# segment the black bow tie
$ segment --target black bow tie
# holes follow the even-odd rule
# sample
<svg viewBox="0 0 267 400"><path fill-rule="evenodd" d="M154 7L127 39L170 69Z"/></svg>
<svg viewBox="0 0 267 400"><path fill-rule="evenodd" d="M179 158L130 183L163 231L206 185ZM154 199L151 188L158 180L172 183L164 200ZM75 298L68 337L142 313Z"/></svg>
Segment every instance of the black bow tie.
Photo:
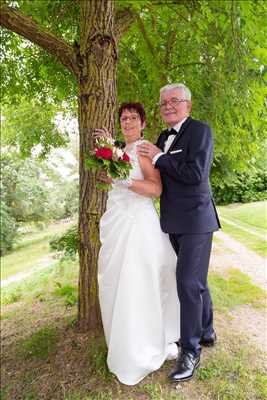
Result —
<svg viewBox="0 0 267 400"><path fill-rule="evenodd" d="M170 128L172 129L166 131L166 141L170 135L176 135L177 133L177 132L174 128Z"/></svg>

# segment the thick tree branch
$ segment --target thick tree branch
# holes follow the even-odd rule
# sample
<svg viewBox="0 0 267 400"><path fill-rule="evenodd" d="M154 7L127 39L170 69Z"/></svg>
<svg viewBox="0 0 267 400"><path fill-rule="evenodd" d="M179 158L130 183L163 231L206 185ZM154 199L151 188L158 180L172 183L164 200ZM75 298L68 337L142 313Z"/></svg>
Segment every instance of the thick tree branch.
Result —
<svg viewBox="0 0 267 400"><path fill-rule="evenodd" d="M30 18L15 10L10 7L2 6L0 9L0 25L24 37L34 43L38 45L57 58L58 61L62 64L77 77L79 74L79 69L76 60L75 51L62 39L55 36L43 28L40 28L37 23Z"/></svg>
<svg viewBox="0 0 267 400"><path fill-rule="evenodd" d="M135 18L134 13L129 9L123 9L125 10L118 11L115 16L115 36L117 41L119 41L124 34L128 31Z"/></svg>

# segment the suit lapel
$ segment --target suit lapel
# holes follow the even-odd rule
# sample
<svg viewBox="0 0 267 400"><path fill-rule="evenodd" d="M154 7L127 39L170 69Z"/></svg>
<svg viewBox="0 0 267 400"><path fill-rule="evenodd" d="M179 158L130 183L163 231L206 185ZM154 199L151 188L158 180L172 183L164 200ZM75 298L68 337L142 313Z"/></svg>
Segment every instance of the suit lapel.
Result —
<svg viewBox="0 0 267 400"><path fill-rule="evenodd" d="M176 144L184 133L189 124L191 123L192 119L191 117L188 117L184 123L182 125L179 131L173 141L167 153L169 153L176 145Z"/></svg>
<svg viewBox="0 0 267 400"><path fill-rule="evenodd" d="M164 150L164 146L166 139L166 135L168 131L169 130L165 130L161 132L157 145L162 149L162 151Z"/></svg>

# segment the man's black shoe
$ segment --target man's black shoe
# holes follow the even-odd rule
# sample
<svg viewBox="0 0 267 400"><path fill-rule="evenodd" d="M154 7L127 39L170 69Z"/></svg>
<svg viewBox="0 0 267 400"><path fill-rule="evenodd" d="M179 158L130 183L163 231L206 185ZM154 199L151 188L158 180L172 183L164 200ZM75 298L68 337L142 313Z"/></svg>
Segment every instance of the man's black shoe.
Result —
<svg viewBox="0 0 267 400"><path fill-rule="evenodd" d="M200 345L207 347L211 347L214 346L217 340L217 337L215 331L211 334L213 335L207 336L209 337L202 336L200 341Z"/></svg>
<svg viewBox="0 0 267 400"><path fill-rule="evenodd" d="M195 369L199 367L200 361L200 356L197 356L197 357L190 353L185 351L181 350L177 359L175 365L168 376L170 380L174 382L178 382L190 380L193 376Z"/></svg>

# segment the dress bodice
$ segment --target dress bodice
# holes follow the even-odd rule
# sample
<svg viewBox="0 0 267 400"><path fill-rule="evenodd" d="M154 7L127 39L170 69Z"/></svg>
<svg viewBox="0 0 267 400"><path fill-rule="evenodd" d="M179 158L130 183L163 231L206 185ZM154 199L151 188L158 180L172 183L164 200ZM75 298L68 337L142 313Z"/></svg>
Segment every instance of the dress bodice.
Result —
<svg viewBox="0 0 267 400"><path fill-rule="evenodd" d="M143 180L144 176L142 171L137 153L137 146L144 142L144 140L140 139L129 145L126 145L125 151L130 158L130 163L131 161L132 168L130 171L130 177L133 179Z"/></svg>
<svg viewBox="0 0 267 400"><path fill-rule="evenodd" d="M112 202L118 203L122 210L129 207L132 209L136 206L140 205L144 206L146 204L151 206L153 204L152 199L136 193L127 188L122 186L115 183L112 187L113 188L109 191L107 207L108 209ZM140 165L139 158L137 154L137 146L141 144L145 140L141 139L131 144L126 146L124 150L127 154L129 156L132 167L130 171L129 177L133 179L140 180L144 180L144 175Z"/></svg>

